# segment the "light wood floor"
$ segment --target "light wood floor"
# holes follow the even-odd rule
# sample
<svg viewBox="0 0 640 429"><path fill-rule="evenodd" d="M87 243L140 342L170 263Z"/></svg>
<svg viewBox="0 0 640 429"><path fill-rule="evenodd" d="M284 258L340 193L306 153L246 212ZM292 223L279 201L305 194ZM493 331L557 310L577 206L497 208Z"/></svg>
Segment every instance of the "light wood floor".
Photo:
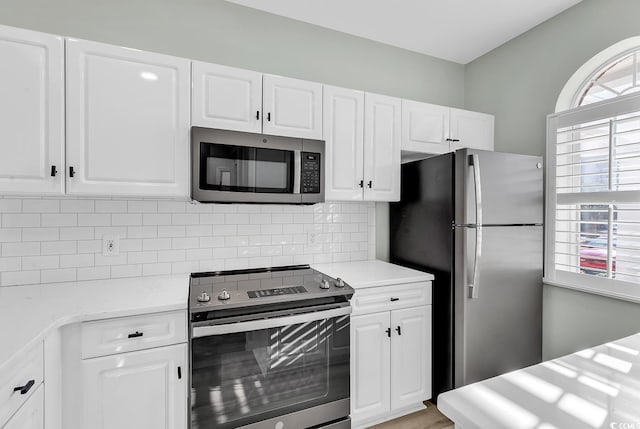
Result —
<svg viewBox="0 0 640 429"><path fill-rule="evenodd" d="M428 401L424 404L428 407L424 410L420 411L374 426L368 429L453 429L454 427L453 423L449 419L439 412L434 404Z"/></svg>

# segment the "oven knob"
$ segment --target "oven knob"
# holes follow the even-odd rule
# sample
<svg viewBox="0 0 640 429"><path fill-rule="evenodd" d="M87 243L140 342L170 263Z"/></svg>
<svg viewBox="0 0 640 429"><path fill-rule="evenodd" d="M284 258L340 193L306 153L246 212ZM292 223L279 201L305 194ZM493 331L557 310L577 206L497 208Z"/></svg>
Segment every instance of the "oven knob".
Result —
<svg viewBox="0 0 640 429"><path fill-rule="evenodd" d="M330 284L328 280L324 279L320 284L320 288L323 289L328 289L330 288Z"/></svg>
<svg viewBox="0 0 640 429"><path fill-rule="evenodd" d="M218 300L223 301L229 300L231 297L230 293L228 291L224 290L218 295Z"/></svg>
<svg viewBox="0 0 640 429"><path fill-rule="evenodd" d="M203 291L197 298L198 302L202 302L203 303L208 302L210 301L210 297L207 293Z"/></svg>
<svg viewBox="0 0 640 429"><path fill-rule="evenodd" d="M336 287L337 287L341 288L345 286L345 282L340 278L337 278L336 283Z"/></svg>

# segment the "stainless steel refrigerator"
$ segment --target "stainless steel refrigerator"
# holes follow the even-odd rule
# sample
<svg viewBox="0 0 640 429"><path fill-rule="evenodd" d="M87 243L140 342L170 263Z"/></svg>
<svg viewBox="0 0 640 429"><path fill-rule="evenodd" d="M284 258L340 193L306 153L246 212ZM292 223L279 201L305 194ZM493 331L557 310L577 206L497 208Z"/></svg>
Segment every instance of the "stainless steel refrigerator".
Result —
<svg viewBox="0 0 640 429"><path fill-rule="evenodd" d="M402 168L401 202L390 204L390 262L433 273L433 366L433 398L447 390L540 362L542 345L543 183L542 157L466 149L405 164Z"/></svg>

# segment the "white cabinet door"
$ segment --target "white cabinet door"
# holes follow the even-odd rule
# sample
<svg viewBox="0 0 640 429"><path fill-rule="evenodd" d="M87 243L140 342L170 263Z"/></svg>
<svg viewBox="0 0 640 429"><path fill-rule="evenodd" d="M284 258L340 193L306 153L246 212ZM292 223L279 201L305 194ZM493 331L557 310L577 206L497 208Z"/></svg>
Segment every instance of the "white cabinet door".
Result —
<svg viewBox="0 0 640 429"><path fill-rule="evenodd" d="M431 306L422 306L399 310L391 311L392 346L391 351L391 409L396 409L417 404L431 397Z"/></svg>
<svg viewBox="0 0 640 429"><path fill-rule="evenodd" d="M73 168L74 175L67 180L68 193L88 195L126 195L187 197L189 193L190 62L186 59L80 40L67 39L67 162L69 169Z"/></svg>
<svg viewBox="0 0 640 429"><path fill-rule="evenodd" d="M262 73L234 68L220 65L194 61L192 65L192 125L213 128L258 133L262 131L261 113L262 109Z"/></svg>
<svg viewBox="0 0 640 429"><path fill-rule="evenodd" d="M263 130L264 134L313 139L322 139L322 85L318 83L270 75L263 75Z"/></svg>
<svg viewBox="0 0 640 429"><path fill-rule="evenodd" d="M14 415L2 429L44 429L44 388L41 384L32 396Z"/></svg>
<svg viewBox="0 0 640 429"><path fill-rule="evenodd" d="M364 172L365 192L364 196L366 201L400 201L400 182L401 164L400 160L401 126L401 100L391 97L366 93L365 97Z"/></svg>
<svg viewBox="0 0 640 429"><path fill-rule="evenodd" d="M323 135L326 143L325 150L325 173L326 177L325 186L325 200L330 201L354 201L363 199L363 160L364 130L364 92L329 86L323 86Z"/></svg>
<svg viewBox="0 0 640 429"><path fill-rule="evenodd" d="M407 100L402 100L402 150L417 152L439 154L445 153L449 151L449 115L450 109L447 107Z"/></svg>
<svg viewBox="0 0 640 429"><path fill-rule="evenodd" d="M64 39L57 36L8 27L0 25L0 194L64 194Z"/></svg>
<svg viewBox="0 0 640 429"><path fill-rule="evenodd" d="M452 108L451 107L450 133L453 140L451 147L452 151L461 148L470 148L486 150L494 150L494 116L488 114Z"/></svg>
<svg viewBox="0 0 640 429"><path fill-rule="evenodd" d="M386 413L390 411L390 338L387 331L390 327L390 312L383 312L353 317L351 319L351 416L354 421L365 420Z"/></svg>
<svg viewBox="0 0 640 429"><path fill-rule="evenodd" d="M94 429L187 429L187 344L174 346L158 348L86 360L82 361L83 390L84 406L82 427Z"/></svg>

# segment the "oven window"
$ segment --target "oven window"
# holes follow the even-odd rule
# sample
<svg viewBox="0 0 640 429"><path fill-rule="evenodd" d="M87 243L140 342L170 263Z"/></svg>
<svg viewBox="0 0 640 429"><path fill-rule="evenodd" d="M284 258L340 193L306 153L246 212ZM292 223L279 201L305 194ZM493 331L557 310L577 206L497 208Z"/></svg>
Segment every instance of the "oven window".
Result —
<svg viewBox="0 0 640 429"><path fill-rule="evenodd" d="M192 340L192 402L191 428L234 428L349 397L349 315L335 318L262 330L198 338Z"/></svg>
<svg viewBox="0 0 640 429"><path fill-rule="evenodd" d="M276 193L293 193L294 157L294 151L217 144L200 143L200 188L204 190L213 190L237 192Z"/></svg>

